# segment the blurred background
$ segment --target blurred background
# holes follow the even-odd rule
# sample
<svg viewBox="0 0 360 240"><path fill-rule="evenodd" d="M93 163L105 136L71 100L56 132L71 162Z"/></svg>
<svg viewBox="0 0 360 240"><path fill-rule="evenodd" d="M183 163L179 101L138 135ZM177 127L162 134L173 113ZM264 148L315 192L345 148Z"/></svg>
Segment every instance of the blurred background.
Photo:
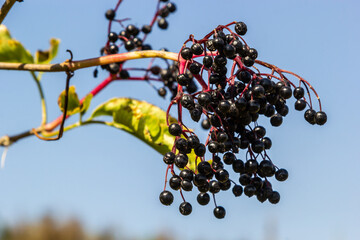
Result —
<svg viewBox="0 0 360 240"><path fill-rule="evenodd" d="M233 21L244 21L249 28L245 38L249 45L258 50L260 59L299 74L309 81L320 95L328 120L325 126L313 126L304 121L303 114L291 108L281 127L273 129L267 119L260 119L259 124L265 126L273 144L270 155L275 164L289 170L289 179L283 183L272 181L275 190L281 193L281 202L276 205L243 196L235 198L230 191L221 193L216 201L228 211L224 220L214 218L212 203L204 207L197 204L196 193L186 193L185 197L193 206L193 213L187 217L180 215L178 209L181 199L177 193L171 207L162 206L158 199L163 186L166 167L160 154L127 133L101 126L88 126L68 132L58 142L43 142L33 137L22 140L10 147L5 168L0 171L0 239L216 239L252 240L357 239L360 234L360 189L357 183L360 170L360 159L358 151L360 117L358 99L360 84L357 74L360 50L359 12L360 2L353 0L287 0L259 1L175 0L178 10L168 18L170 27L165 32L156 27L147 39L154 49L166 48L177 53L190 34L200 39L219 24L226 24ZM4 22L14 37L33 53L39 49L48 49L50 37L61 38L58 57L53 62L62 62L69 57L65 50L71 48L75 60L96 57L107 39L107 21L104 16L105 10L115 7L117 0L89 1L59 1L36 0L16 3ZM40 102L36 87L28 72L0 71L0 136L15 134L39 126L41 119ZM93 99L90 109L113 97L132 97L145 100L166 109L169 99L163 100L146 82L115 82ZM131 22L139 27L150 22L155 10L157 0L124 0L117 14L117 18L131 17ZM45 73L42 80L45 91L50 122L60 114L56 99L65 86L65 73ZM100 70L98 79L93 78L93 69L77 70L71 83L75 85L79 96L83 96L107 76ZM204 139L206 133L199 125L193 127ZM141 66L145 61L132 62L127 66ZM114 24L114 30L120 31L121 27ZM69 119L68 124L77 119Z"/></svg>

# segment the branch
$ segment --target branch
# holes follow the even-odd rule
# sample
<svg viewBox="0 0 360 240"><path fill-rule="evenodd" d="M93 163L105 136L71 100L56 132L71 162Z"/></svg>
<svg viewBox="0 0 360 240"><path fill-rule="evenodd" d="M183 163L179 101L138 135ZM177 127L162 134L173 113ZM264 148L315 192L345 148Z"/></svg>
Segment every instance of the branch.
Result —
<svg viewBox="0 0 360 240"><path fill-rule="evenodd" d="M147 58L162 58L171 60L176 61L178 60L178 54L176 53L161 51L149 50L144 51L137 51L117 54L88 59L77 61L66 61L61 63L53 64L34 64L16 63L12 63L0 62L0 70L19 70L26 71L49 72L59 72L74 71L79 69L102 65L136 59Z"/></svg>
<svg viewBox="0 0 360 240"><path fill-rule="evenodd" d="M22 2L22 0L6 0L2 7L1 6L0 13L0 24L1 24L14 4L15 4L16 1Z"/></svg>

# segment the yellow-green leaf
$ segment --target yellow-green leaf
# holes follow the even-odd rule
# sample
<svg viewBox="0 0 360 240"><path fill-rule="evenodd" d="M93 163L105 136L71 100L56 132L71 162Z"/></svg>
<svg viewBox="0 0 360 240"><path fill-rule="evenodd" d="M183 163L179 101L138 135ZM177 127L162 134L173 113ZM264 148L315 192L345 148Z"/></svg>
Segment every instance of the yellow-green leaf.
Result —
<svg viewBox="0 0 360 240"><path fill-rule="evenodd" d="M56 56L58 51L58 48L60 43L60 39L52 38L50 40L50 46L48 50L43 50L45 51L39 50L35 52L35 58L34 56L35 63L40 64L47 64L51 62Z"/></svg>
<svg viewBox="0 0 360 240"><path fill-rule="evenodd" d="M125 131L135 136L162 154L171 151L176 138L169 133L166 121L166 112L158 107L147 102L128 98L114 98L102 104L95 109L92 114L91 119L101 116L112 116L113 119L112 126ZM195 168L195 155L193 152L189 154L189 162L188 167L194 170ZM170 116L169 119L170 123L176 122L176 119Z"/></svg>
<svg viewBox="0 0 360 240"><path fill-rule="evenodd" d="M6 25L0 25L0 62L8 62L27 63L31 63L35 62L30 52L24 48L22 44L18 41L12 38L10 33L6 27L4 26Z"/></svg>
<svg viewBox="0 0 360 240"><path fill-rule="evenodd" d="M86 96L83 102L82 103L80 112L83 114L85 114L88 109L90 106L91 101L93 97L93 95L94 94L90 93L87 95Z"/></svg>
<svg viewBox="0 0 360 240"><path fill-rule="evenodd" d="M80 112L80 102L78 96L76 92L75 86L71 86L69 87L68 98L67 115L72 115L77 113ZM58 104L60 108L61 111L63 112L65 108L64 106L65 104L65 91L66 90L62 91L58 99Z"/></svg>

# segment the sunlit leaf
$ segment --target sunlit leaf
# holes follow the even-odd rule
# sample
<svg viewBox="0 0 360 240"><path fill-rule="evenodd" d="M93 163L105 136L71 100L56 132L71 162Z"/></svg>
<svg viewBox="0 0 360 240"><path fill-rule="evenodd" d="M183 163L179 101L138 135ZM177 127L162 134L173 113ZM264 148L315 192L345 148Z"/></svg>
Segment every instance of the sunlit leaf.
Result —
<svg viewBox="0 0 360 240"><path fill-rule="evenodd" d="M37 52L36 50L34 59L35 63L40 64L47 64L51 62L56 56L58 51L59 43L60 45L60 40L55 38L51 38L50 41L50 46L48 50L43 50L45 51L39 50Z"/></svg>
<svg viewBox="0 0 360 240"><path fill-rule="evenodd" d="M113 120L111 124L112 126L125 131L133 135L152 147L161 154L171 151L175 140L175 137L170 134L166 122L166 112L158 107L147 102L128 98L114 98L102 104L95 109L92 114L91 119L101 116L111 116ZM188 155L189 157L189 163L188 165L191 169L195 169L195 154L192 153ZM176 122L176 119L170 116L170 123Z"/></svg>
<svg viewBox="0 0 360 240"><path fill-rule="evenodd" d="M5 26L6 25L0 25L0 62L8 62L27 63L31 63L35 62L32 56L28 50L26 50L20 42L12 38L9 31L8 30Z"/></svg>
<svg viewBox="0 0 360 240"><path fill-rule="evenodd" d="M81 106L81 108L80 112L83 114L85 114L88 109L90 106L91 101L93 97L93 94L89 93L88 96L87 94Z"/></svg>
<svg viewBox="0 0 360 240"><path fill-rule="evenodd" d="M80 102L74 86L70 86L69 89L68 96L68 100L67 115L72 115L77 113L80 112ZM66 90L62 91L58 99L58 104L60 108L61 111L63 112L65 108L64 106L65 104L65 91Z"/></svg>

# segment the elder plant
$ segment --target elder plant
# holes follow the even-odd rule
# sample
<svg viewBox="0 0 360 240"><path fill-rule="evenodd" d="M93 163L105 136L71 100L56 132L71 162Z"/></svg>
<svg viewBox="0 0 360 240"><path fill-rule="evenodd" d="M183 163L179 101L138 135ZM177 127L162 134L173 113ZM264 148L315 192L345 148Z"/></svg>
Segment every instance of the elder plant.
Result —
<svg viewBox="0 0 360 240"><path fill-rule="evenodd" d="M207 205L212 197L215 205L213 212L216 218L224 218L226 214L225 208L216 203L216 194L230 189L235 197L245 196L255 198L261 202L268 201L273 204L280 202L280 194L272 188L271 180L284 181L288 178L288 171L273 162L268 153L272 146L272 140L267 136L265 127L258 124L258 118L268 118L272 127L279 127L289 111L287 99L295 98L295 110L304 112L304 118L310 124L324 125L328 119L322 108L319 96L310 83L298 75L258 59L258 51L243 39L247 32L247 26L242 20L216 26L206 35L198 39L191 35L185 40L178 53L169 52L166 48L156 52L147 41L147 37L155 27L165 30L169 27L168 16L173 14L177 8L175 4L166 0L157 1L155 13L150 23L139 26L129 23L129 18L117 18L117 11L123 1L119 0L115 7L106 11L105 16L108 20L108 40L101 49L101 56L93 59L74 61L70 50L70 59L60 64L49 64L56 55L59 41L52 38L50 50L36 52L34 57L18 42L10 37L10 33L3 25L0 30L0 62L0 69L29 71L37 84L42 101L42 122L40 126L17 135L3 136L0 140L2 146L8 147L13 143L30 135L46 141L59 140L66 131L89 124L102 124L123 130L137 137L163 155L163 160L166 165L165 186L159 197L161 204L172 205L174 197L173 192L179 193L183 201L178 208L182 215L189 215L192 211L192 204L186 201L184 192L195 190L198 192L197 201L199 205ZM83 115L88 111L92 98L112 82L124 79L149 83L158 92L159 96L169 100L169 105L166 111L146 102L128 98L113 98L95 108L89 118L83 120ZM47 121L45 99L40 80L42 72L65 71L67 76L65 90L60 94L58 102L62 115L51 122ZM77 69L95 67L94 77L97 77L99 69L108 72L108 77L81 99L77 95L74 86L70 86L70 81ZM183 114L189 115L192 120L200 124L208 132L207 139L201 139L183 120ZM150 58L149 64L141 68L127 68L128 60ZM80 117L78 122L66 126L66 118L76 114ZM111 116L113 121L103 121L101 116ZM239 152L245 152L245 159L238 159ZM178 114L174 117L169 114L173 107ZM114 29L115 24L123 29L118 33ZM161 88L151 83L160 82ZM230 176L239 176L231 180Z"/></svg>

